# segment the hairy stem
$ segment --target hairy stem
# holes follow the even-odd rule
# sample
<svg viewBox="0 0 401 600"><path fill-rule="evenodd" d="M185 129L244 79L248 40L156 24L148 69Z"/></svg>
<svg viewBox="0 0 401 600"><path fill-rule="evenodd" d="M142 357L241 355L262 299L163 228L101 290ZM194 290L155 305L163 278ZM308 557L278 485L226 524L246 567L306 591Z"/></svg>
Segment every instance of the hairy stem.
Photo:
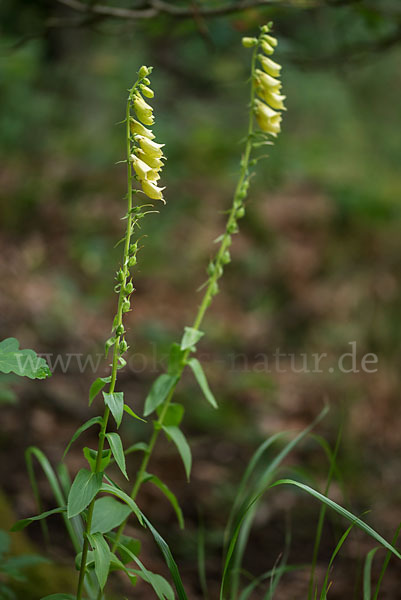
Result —
<svg viewBox="0 0 401 600"><path fill-rule="evenodd" d="M131 98L138 82L136 82L131 90L127 101L126 116L126 144L127 166L127 202L128 206L127 215L127 222L122 265L123 279L119 292L117 314L114 324L117 332L122 325L123 317L123 303L125 296L125 289L129 275L128 263L129 257L129 251L133 225L132 206L133 195L132 182L132 169L130 161L130 114ZM87 556L89 548L88 535L91 529L94 506L96 497L91 502L88 508L87 519L84 534L84 539L76 599L81 600L82 598L83 586L85 577ZM100 472L100 468L106 432L110 413L110 409L106 405L100 430L95 470L96 474ZM121 336L117 334L113 348L113 353L110 384L108 393L113 393L116 385L120 353L119 349ZM100 598L103 593L100 591Z"/></svg>

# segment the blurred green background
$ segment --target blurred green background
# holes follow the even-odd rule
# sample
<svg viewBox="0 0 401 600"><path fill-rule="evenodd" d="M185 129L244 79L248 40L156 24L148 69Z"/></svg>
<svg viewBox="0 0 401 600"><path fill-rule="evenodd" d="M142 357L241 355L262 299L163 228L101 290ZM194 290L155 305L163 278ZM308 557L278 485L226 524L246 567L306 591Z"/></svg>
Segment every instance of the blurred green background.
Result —
<svg viewBox="0 0 401 600"><path fill-rule="evenodd" d="M327 400L332 409L319 430L332 445L342 422L344 430L338 463L344 485L335 485L331 496L360 514L370 509L368 521L390 540L399 521L400 486L401 414L399 409L401 218L400 132L401 48L397 46L401 20L398 2L330 2L330 6L288 2L212 19L178 19L164 14L148 20L81 19L78 27L68 26L79 14L56 2L8 0L1 7L0 110L0 188L0 336L16 336L24 347L61 357L49 382L1 381L0 450L2 454L1 489L18 516L36 512L23 461L24 448L31 443L39 445L55 463L78 424L101 409L86 407L89 384L108 370L103 359L95 373L80 369L76 355L98 357L109 334L116 299L111 292L121 249L114 247L123 232L125 170L115 163L124 156L124 129L118 123L124 116L126 92L141 64L152 65L157 142L165 142L168 161L163 173L167 205L145 219L133 310L128 317L130 352L129 368L121 373L121 386L134 409L139 411L153 378L161 370L170 342L179 340L183 327L191 323L201 296L198 292L235 185L247 119L249 52L241 47L241 36L254 34L259 26L272 18L280 44L274 58L283 65L283 87L287 97L282 133L254 176L244 218L218 295L206 318L200 356L221 409L213 413L188 374L176 395L186 405L185 428L194 450L193 484L186 485L180 463L171 447L161 443L152 465L181 498L187 521L187 534L178 533L172 512L156 492L144 488L141 503L171 542L192 599L201 598L196 571L196 528L201 517L207 529L210 598L217 597L220 537L237 482L258 442L283 429L298 431L310 423ZM286 515L291 511L292 563L307 562L312 553L318 506L289 489L267 495L247 555L247 566L256 574L272 567L284 545ZM331 598L358 598L362 559L373 543L357 532L343 549L332 573ZM323 489L327 466L323 453L311 439L294 453L283 471ZM378 356L377 372L342 373L336 366L338 357L349 351L354 341L359 363L367 352ZM327 525L318 566L323 572L345 523L333 517ZM304 598L308 572L300 570L283 578L280 599ZM56 518L53 545L60 564L68 564L70 549ZM392 565L383 587L383 598L396 599L400 582L398 565ZM328 353L321 373L303 372L298 361L315 353ZM126 423L122 430L127 445L147 436L147 425ZM150 568L163 569L156 550L147 542L143 548ZM84 464L77 444L67 461L73 473ZM41 544L39 531L33 527L24 543ZM286 356L276 370L272 357L277 349ZM51 508L51 494L42 481L44 501ZM38 592L24 587L24 598L39 598ZM138 587L137 598L149 598L149 591ZM273 368L262 368L266 356ZM7 528L8 508L1 517ZM96 443L89 433L84 443Z"/></svg>

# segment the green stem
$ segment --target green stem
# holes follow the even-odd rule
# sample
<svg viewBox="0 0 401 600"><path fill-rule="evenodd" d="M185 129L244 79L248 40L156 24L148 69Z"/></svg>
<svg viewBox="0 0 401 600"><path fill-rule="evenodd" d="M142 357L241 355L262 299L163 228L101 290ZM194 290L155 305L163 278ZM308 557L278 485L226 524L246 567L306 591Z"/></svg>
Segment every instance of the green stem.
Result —
<svg viewBox="0 0 401 600"><path fill-rule="evenodd" d="M224 266L223 257L230 244L230 233L236 224L236 216L239 205L242 205L243 199L242 191L244 183L248 175L250 158L253 144L254 130L254 117L253 108L255 96L255 89L253 84L258 46L253 53L251 67L251 86L249 119L247 141L241 163L240 175L234 192L232 206L227 220L224 234L214 260L215 268L210 278L193 324L193 329L199 330L206 312L212 300L216 283L220 276L219 272ZM135 500L142 484L142 480L164 421L167 411L183 372L191 350L187 349L183 356L176 383L170 391L164 403L159 417L154 426L154 430L140 465L131 494L132 499ZM115 552L128 519L119 526L112 549Z"/></svg>
<svg viewBox="0 0 401 600"><path fill-rule="evenodd" d="M133 225L132 208L133 193L132 186L132 169L130 159L131 144L130 133L130 110L132 94L138 84L138 80L131 90L127 101L126 116L126 143L127 165L128 208L127 213L127 224L123 256L123 265L122 269L124 277L120 288L118 302L117 315L114 324L117 330L122 326L123 316L123 302L125 298L125 289L129 275L128 263L129 257L129 251ZM89 505L88 509L86 525L84 533L84 539L76 599L81 600L86 571L86 564L89 547L88 534L90 533L96 496ZM102 424L100 429L95 472L99 474L107 427L110 413L110 409L106 405L104 413ZM114 393L117 378L118 364L120 354L119 349L121 336L117 335L113 347L113 355L110 384L108 394ZM98 596L102 597L101 589Z"/></svg>

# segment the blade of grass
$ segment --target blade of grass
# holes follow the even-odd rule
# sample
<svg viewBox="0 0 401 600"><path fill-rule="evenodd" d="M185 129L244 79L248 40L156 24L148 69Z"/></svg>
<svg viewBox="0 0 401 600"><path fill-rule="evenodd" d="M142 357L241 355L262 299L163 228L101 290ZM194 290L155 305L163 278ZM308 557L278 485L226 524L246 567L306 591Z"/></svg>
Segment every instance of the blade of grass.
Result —
<svg viewBox="0 0 401 600"><path fill-rule="evenodd" d="M320 600L326 600L328 591L331 585L328 582L329 577L331 568L335 558L343 545L354 525L353 522L347 529L341 537L335 548L328 565L325 576L320 597Z"/></svg>
<svg viewBox="0 0 401 600"><path fill-rule="evenodd" d="M244 517L244 522L240 529L238 543L235 552L232 569L231 584L231 599L237 598L239 585L240 571L243 557L250 533L250 531L257 507L257 502L267 488L268 484L274 476L275 472L286 457L294 448L299 442L303 440L322 419L327 415L329 409L326 405L313 422L301 432L296 437L289 441L268 466L264 471L262 476L258 478L258 482L247 496L247 503L243 502L241 511L246 508L246 513ZM253 463L253 468L247 472L245 483L246 483L263 453L261 453ZM256 501L249 504L249 500L253 496ZM228 537L232 537L228 529Z"/></svg>
<svg viewBox="0 0 401 600"><path fill-rule="evenodd" d="M392 555L391 551L387 551L379 577L373 598L373 600L377 600L380 589L381 584L383 579L390 560ZM392 545L394 546L398 539L401 529L401 521L394 535L392 541Z"/></svg>
<svg viewBox="0 0 401 600"><path fill-rule="evenodd" d="M376 547L371 550L367 555L365 561L363 575L363 600L371 600L371 570L374 557L377 551L381 547Z"/></svg>
<svg viewBox="0 0 401 600"><path fill-rule="evenodd" d="M315 574L318 556L322 534L325 516L327 508L325 504L322 504L320 509L314 544L308 592L308 600L312 600L313 591L315 580ZM333 453L325 440L321 440L323 447L327 446L326 451L329 461L329 469L324 494L326 496L328 495L336 467L336 460L342 435L342 426L341 426L338 433L335 446Z"/></svg>

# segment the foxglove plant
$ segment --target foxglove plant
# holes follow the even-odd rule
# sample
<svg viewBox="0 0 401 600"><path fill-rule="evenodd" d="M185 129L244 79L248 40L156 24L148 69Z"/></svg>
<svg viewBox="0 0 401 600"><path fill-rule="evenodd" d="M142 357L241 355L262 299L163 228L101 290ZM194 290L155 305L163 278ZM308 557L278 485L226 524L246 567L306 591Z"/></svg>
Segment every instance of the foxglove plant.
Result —
<svg viewBox="0 0 401 600"><path fill-rule="evenodd" d="M116 390L118 371L126 365L124 355L128 348L123 317L131 308L131 299L134 289L131 270L137 263L138 240L133 241L134 233L141 219L155 208L150 203L133 203L143 193L151 199L165 202L159 180L164 163L163 144L157 143L150 127L154 124L153 108L146 101L154 96L149 77L153 69L144 66L139 70L137 80L129 91L125 119L126 139L127 195L126 230L123 242L122 263L116 274L115 291L118 295L117 309L112 328L112 334L105 344L106 357L112 351L111 372L108 377L97 379L90 388L89 404L102 392L104 404L103 416L95 417L83 424L74 435L64 454L83 431L94 425L100 426L97 450L85 448L84 453L90 468L81 469L70 486L66 484L62 490L54 478L53 485L60 506L49 514L61 511L78 553L76 562L79 573L76 600L82 600L85 587L90 598L101 598L111 570L122 569L133 582L138 575L152 585L158 597L171 597L171 589L164 579L148 571L138 558L138 542L123 534L128 517L133 512L141 524L149 528L170 566L175 564L165 544L135 503L141 485L148 480L158 486L172 503L182 526L182 513L176 498L163 482L146 471L159 434L162 430L169 440L174 442L182 458L188 480L192 463L190 447L179 427L184 411L183 407L171 401L186 365L190 367L206 398L215 409L217 405L199 360L193 356L197 343L204 334L200 328L207 310L218 291L218 282L231 259L229 250L233 234L238 233L238 220L243 217L252 168L258 159L251 160L251 151L271 142L269 136L276 136L279 130L284 97L280 94L281 86L277 78L281 67L263 54L271 54L278 42L268 34L270 26L264 26L258 38L244 38L243 45L252 49L249 120L244 152L241 161L239 177L225 229L216 241L220 246L207 268L208 275L201 304L191 327L186 327L181 343L171 346L167 373L160 375L154 383L145 401L144 418L157 413L152 435L147 445L141 442L124 451L122 441L118 433L110 430L109 421L112 415L117 430L125 413L137 419L141 419L124 400L123 393ZM106 473L107 467L113 460L127 480L125 455L134 450L143 451L143 457L129 496L116 486ZM27 454L30 475L35 489L32 462L34 456L48 473L50 465L39 449L29 448ZM177 571L173 576L177 591L181 597L185 596ZM17 523L17 530L33 520L48 517L49 512ZM133 561L139 566L139 570L125 566ZM64 594L56 594L52 598L70 598ZM256 68L258 57L264 71ZM110 532L119 525L117 534ZM257 122L261 131L254 129ZM141 188L133 186L136 180Z"/></svg>

